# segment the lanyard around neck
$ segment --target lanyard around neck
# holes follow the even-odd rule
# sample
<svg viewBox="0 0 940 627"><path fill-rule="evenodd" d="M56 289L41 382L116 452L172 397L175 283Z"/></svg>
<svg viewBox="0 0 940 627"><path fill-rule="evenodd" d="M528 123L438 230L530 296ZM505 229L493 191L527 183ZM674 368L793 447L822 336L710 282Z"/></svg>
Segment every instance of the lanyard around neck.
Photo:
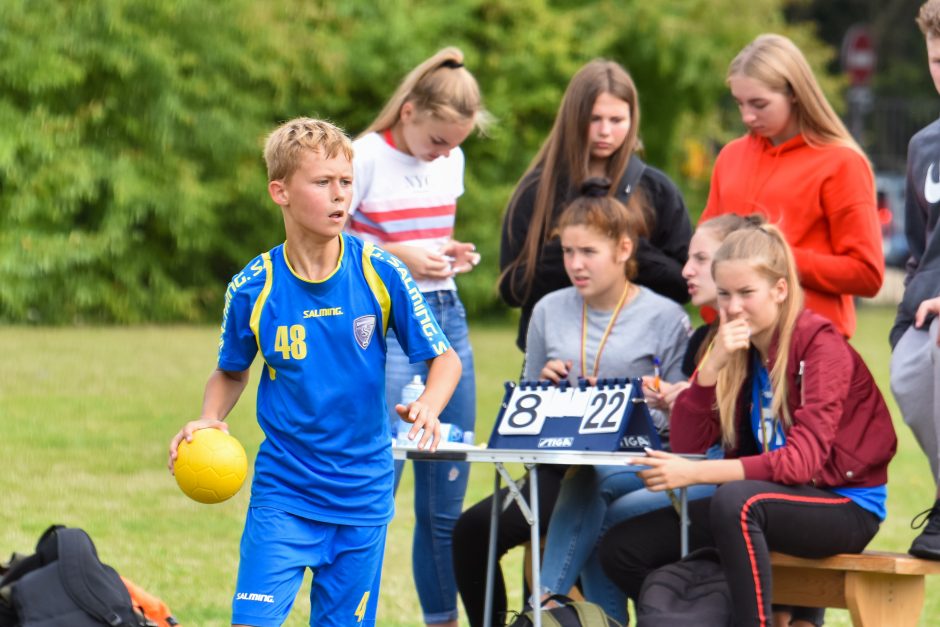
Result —
<svg viewBox="0 0 940 627"><path fill-rule="evenodd" d="M602 352L607 340L618 317L627 299L628 294L630 293L631 283L627 282L623 292L617 305L613 312L605 330L598 345L594 361L592 372L590 376L596 377L598 372ZM580 367L581 377L587 376L586 370L587 316L587 303L583 299L582 309L581 358Z"/></svg>

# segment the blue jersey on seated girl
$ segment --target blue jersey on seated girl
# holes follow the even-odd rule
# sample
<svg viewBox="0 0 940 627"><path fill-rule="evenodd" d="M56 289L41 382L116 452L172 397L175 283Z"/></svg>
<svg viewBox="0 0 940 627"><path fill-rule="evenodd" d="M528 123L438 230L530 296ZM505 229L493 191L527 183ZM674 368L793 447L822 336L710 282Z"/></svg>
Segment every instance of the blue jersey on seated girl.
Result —
<svg viewBox="0 0 940 627"><path fill-rule="evenodd" d="M541 572L543 598L555 593L566 594L579 578L584 598L602 606L610 616L621 622L627 620L627 601L624 593L605 576L596 550L597 542L610 527L626 519L670 505L668 494L638 488L641 482L635 471L624 467L608 466L594 469L581 467L565 476L548 530ZM727 214L700 225L691 239L688 260L682 270L693 305L717 307L717 292L710 271L712 257L727 234L741 228L755 228L759 220ZM658 411L655 415L668 414L677 394L689 386L688 380L718 327L717 323L699 328L689 341L679 377L670 372L664 377L644 376L645 392L650 408ZM710 496L714 491L714 485L700 485L689 488L689 500ZM723 454L720 446L712 446L708 455L720 458ZM642 334L649 329L638 329Z"/></svg>
<svg viewBox="0 0 940 627"><path fill-rule="evenodd" d="M666 452L651 451L643 463L652 467L639 473L649 490L660 491L701 483L719 484L713 497L690 503L690 547L717 546L731 591L736 625L769 625L773 619L770 550L811 558L864 550L885 517L887 466L896 449L896 438L888 409L865 363L830 322L802 307L802 294L792 253L777 228L767 225L730 234L716 253L711 270L718 289L720 324L716 339L688 388L677 397L672 414L674 452L701 453L720 437L727 459L694 462ZM629 597L636 599L645 576L653 569L679 559L679 519L671 509L660 509L614 526L601 541L600 552L603 570Z"/></svg>
<svg viewBox="0 0 940 627"><path fill-rule="evenodd" d="M535 306L527 333L526 354L526 378L576 382L580 377L592 381L599 377L640 377L660 366L662 379L676 382L684 377L681 368L690 330L689 319L678 304L630 281L636 271L635 253L637 238L636 214L627 212L619 201L608 196L606 180L589 179L582 190L586 195L567 207L557 222L565 268L573 286L547 294ZM546 540L546 555L552 558L543 570L548 592L567 593L595 544L604 516L605 505L592 507L581 497L610 489L619 496L644 487L635 470L623 466L571 467L562 482L559 500L552 515ZM612 591L607 595L585 593L589 599L600 602L602 598L622 598L614 586L607 581L597 563L592 581ZM663 411L653 410L653 420L659 430L665 434L668 419ZM614 618L625 614L625 604L606 608ZM658 508L658 495L652 495L654 504L641 511ZM581 529L593 532L582 536Z"/></svg>

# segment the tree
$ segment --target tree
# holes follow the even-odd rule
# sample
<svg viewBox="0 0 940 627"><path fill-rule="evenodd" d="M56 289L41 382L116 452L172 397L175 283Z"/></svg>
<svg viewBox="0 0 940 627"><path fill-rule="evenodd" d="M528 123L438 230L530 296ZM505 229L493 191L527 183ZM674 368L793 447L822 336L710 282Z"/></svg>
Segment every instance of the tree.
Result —
<svg viewBox="0 0 940 627"><path fill-rule="evenodd" d="M444 45L460 45L498 123L489 138L470 138L464 147L468 157L467 192L458 211L458 237L476 242L484 260L479 269L459 281L471 315L501 310L495 294L500 218L513 188L548 131L569 77L592 56L608 56L624 63L634 75L641 93L642 130L648 161L674 175L697 213L707 184L707 162L694 180L679 177L690 151L725 133L718 124L726 64L744 43L763 30L779 28L795 35L816 60L825 51L803 31L783 27L779 0L694 0L569 2L541 0L454 0L445 4L423 0L320 2L297 0L156 3L145 0L12 1L0 6L0 292L0 320L50 323L202 320L218 318L226 281L254 255L277 244L282 236L280 214L267 197L261 151L264 135L283 120L300 115L327 117L355 134L370 121L406 71Z"/></svg>

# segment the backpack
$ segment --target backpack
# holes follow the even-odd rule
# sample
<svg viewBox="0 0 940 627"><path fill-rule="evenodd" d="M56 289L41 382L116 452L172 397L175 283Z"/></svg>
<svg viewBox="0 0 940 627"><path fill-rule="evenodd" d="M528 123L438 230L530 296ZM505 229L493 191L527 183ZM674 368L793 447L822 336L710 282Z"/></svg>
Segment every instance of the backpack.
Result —
<svg viewBox="0 0 940 627"><path fill-rule="evenodd" d="M558 602L561 606L552 608L543 608L541 612L541 624L546 627L622 627L619 623L607 615L601 607L596 604L584 601L575 601L565 595L552 595L549 599ZM530 607L521 614L517 615L509 627L530 627L534 626L533 611Z"/></svg>
<svg viewBox="0 0 940 627"><path fill-rule="evenodd" d="M147 618L157 627L174 627L180 624L173 615L167 604L162 600L125 577L120 576L130 595L133 607L137 613Z"/></svg>
<svg viewBox="0 0 940 627"><path fill-rule="evenodd" d="M100 561L93 543L87 533L80 529L53 525L44 532L37 543L35 554L28 556L16 556L0 581L0 627L148 627L154 625L135 613L129 593L115 570Z"/></svg>
<svg viewBox="0 0 940 627"><path fill-rule="evenodd" d="M729 586L723 573L718 552L715 548L703 548L692 552L678 562L656 569L645 578L636 603L637 627L689 627L705 625L712 627L731 627L733 623L733 608Z"/></svg>

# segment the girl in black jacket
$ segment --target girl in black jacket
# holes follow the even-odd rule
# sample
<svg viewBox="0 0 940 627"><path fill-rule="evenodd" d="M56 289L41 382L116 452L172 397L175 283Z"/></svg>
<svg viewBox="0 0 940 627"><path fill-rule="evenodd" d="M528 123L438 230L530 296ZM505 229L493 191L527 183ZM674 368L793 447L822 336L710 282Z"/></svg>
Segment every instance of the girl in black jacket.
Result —
<svg viewBox="0 0 940 627"><path fill-rule="evenodd" d="M638 266L636 282L682 304L688 301L687 285L681 275L692 231L689 216L680 192L664 173L642 162L635 153L638 148L639 108L636 86L625 69L613 61L596 59L584 66L572 79L565 93L551 132L519 183L504 216L500 252L500 295L508 305L522 308L517 344L523 351L529 317L536 302L547 293L571 285L564 269L559 241L554 232L556 221L562 210L576 195L584 181L591 177L601 177L616 182L609 191L631 210L641 214L645 225L636 255Z"/></svg>

